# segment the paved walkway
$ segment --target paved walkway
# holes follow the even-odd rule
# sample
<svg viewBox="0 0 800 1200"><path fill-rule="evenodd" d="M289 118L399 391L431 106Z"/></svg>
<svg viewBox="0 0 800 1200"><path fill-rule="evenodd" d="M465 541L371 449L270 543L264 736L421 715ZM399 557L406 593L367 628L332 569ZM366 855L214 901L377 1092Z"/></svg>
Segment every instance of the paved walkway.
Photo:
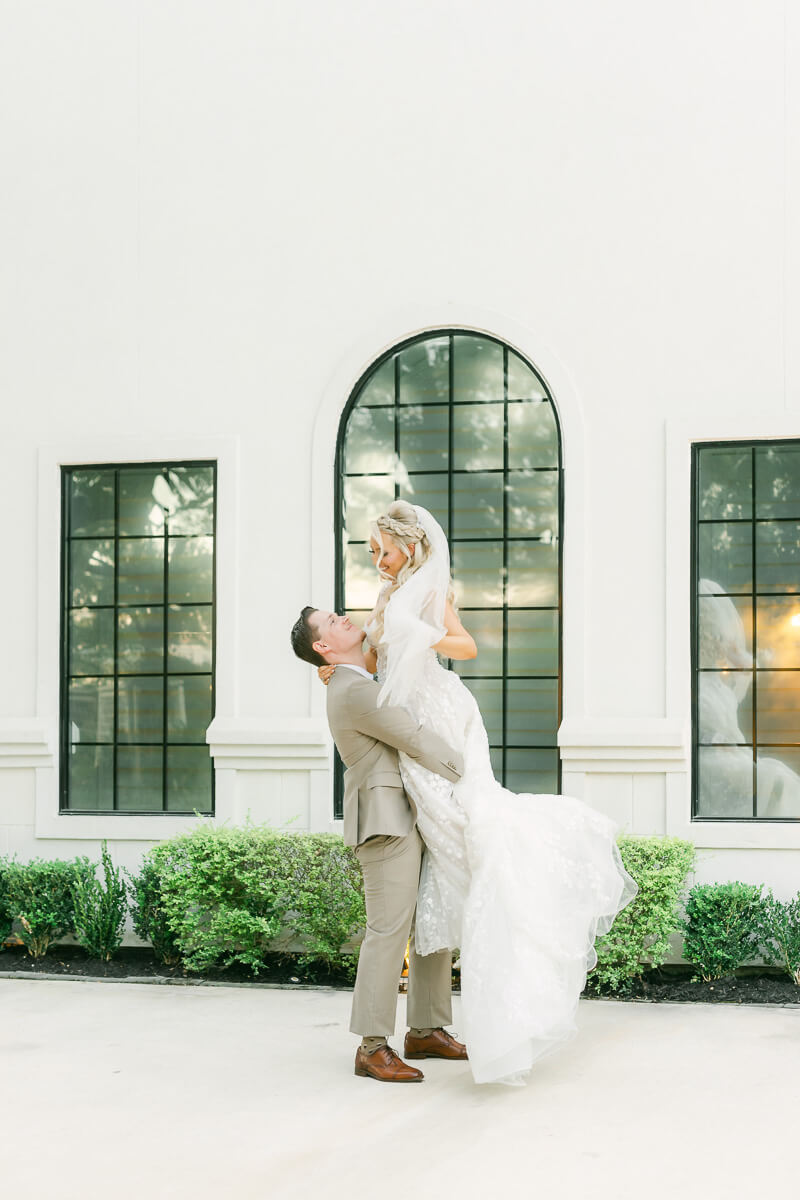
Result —
<svg viewBox="0 0 800 1200"><path fill-rule="evenodd" d="M466 1064L424 1062L425 1083L400 1088L353 1076L354 1040L347 1031L350 997L347 992L231 987L177 987L119 983L0 979L0 1192L10 1200L130 1197L260 1200L308 1198L371 1200L517 1197L566 1200L738 1199L760 1194L790 1194L797 1185L797 1121L800 1009L581 1002L578 1038L539 1066L527 1088L475 1087Z"/></svg>

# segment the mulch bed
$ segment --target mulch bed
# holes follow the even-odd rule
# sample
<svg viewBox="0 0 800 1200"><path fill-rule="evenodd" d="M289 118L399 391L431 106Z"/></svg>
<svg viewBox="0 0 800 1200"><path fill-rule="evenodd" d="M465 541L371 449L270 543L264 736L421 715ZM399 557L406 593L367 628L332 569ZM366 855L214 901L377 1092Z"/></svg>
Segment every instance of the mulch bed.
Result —
<svg viewBox="0 0 800 1200"><path fill-rule="evenodd" d="M800 989L786 973L764 968L742 968L733 975L710 983L693 979L693 968L686 966L667 966L648 972L624 994L593 994L592 998L630 1000L649 1002L687 1002L739 1004L800 1005Z"/></svg>
<svg viewBox="0 0 800 1200"><path fill-rule="evenodd" d="M255 983L293 987L319 987L350 988L353 983L342 973L330 972L318 967L300 967L294 957L283 955L271 955L258 975L240 965L200 973L188 972L181 966L166 966L147 948L122 947L109 963L92 958L80 947L73 945L54 945L43 959L36 961L29 957L23 946L9 946L0 952L0 976L21 973L28 975L60 975L85 978L162 980L175 983ZM800 989L785 973L755 968L743 968L733 976L710 983L692 980L692 968L684 966L667 966L648 972L624 994L584 993L589 998L662 1002L686 1002L744 1004L800 1005ZM458 990L459 977L454 971L454 990Z"/></svg>
<svg viewBox="0 0 800 1200"><path fill-rule="evenodd" d="M169 966L159 961L148 947L122 947L108 963L91 957L79 946L58 944L50 947L48 954L39 960L31 959L23 946L10 946L0 951L0 976L22 972L28 975L60 975L119 980L151 978L179 982L265 983L292 986L313 986L352 987L343 973L330 972L320 967L300 967L294 958L284 955L271 955L258 975L238 963L224 969L208 970L200 973L186 971L182 965Z"/></svg>

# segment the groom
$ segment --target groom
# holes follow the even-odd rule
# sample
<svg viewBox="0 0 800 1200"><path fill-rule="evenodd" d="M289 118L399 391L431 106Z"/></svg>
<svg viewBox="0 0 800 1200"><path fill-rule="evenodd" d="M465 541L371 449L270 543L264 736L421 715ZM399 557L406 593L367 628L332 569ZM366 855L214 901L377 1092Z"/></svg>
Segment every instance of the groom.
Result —
<svg viewBox="0 0 800 1200"><path fill-rule="evenodd" d="M460 756L435 734L421 727L404 708L377 705L379 687L367 670L361 646L365 634L346 617L306 606L291 631L292 646L298 657L316 666L337 665L327 689L327 712L330 729L345 766L344 841L354 847L363 872L367 925L355 982L350 1029L363 1037L355 1058L355 1074L390 1082L422 1081L423 1073L401 1060L386 1040L395 1027L399 975L407 942L411 940L407 1013L410 1028L405 1040L405 1058L467 1059L466 1048L442 1028L451 1022L451 957L448 950L422 957L416 953L412 928L424 845L417 829L415 807L403 788L397 754L398 749L452 782L459 780L463 766Z"/></svg>

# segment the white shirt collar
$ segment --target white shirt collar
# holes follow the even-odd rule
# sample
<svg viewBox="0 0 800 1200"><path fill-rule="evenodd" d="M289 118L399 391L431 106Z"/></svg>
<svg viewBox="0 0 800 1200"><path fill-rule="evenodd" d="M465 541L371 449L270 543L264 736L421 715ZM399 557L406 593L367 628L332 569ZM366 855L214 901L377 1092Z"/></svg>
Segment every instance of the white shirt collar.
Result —
<svg viewBox="0 0 800 1200"><path fill-rule="evenodd" d="M356 664L346 663L338 663L336 667L345 667L354 671L362 675L369 680L373 680L373 676L364 668Z"/></svg>

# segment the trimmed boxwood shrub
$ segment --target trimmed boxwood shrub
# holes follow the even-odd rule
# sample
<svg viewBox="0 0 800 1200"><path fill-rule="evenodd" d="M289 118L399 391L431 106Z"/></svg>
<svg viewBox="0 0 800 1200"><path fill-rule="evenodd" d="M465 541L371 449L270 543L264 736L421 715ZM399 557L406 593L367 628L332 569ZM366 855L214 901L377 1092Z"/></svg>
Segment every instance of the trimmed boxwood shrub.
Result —
<svg viewBox="0 0 800 1200"><path fill-rule="evenodd" d="M131 884L143 898L136 911L137 932L151 939L155 933L162 945L172 941L188 969L197 971L240 963L258 973L266 955L295 941L302 949L301 962L317 961L335 969L354 964L354 955L342 955L342 947L358 935L365 922L361 874L356 858L337 836L322 834L282 834L266 826L216 827L202 825L186 834L164 841L146 853L140 875Z"/></svg>
<svg viewBox="0 0 800 1200"><path fill-rule="evenodd" d="M680 902L687 878L695 863L695 848L691 843L676 838L623 836L617 841L625 868L640 887L637 896L617 917L609 933L596 943L597 965L589 976L588 986L593 990L625 992L647 967L657 967L663 963L670 949L670 935L678 929Z"/></svg>
<svg viewBox="0 0 800 1200"><path fill-rule="evenodd" d="M0 858L0 951L2 950L5 939L9 937L12 927L12 918L9 906L7 876L8 864L6 858Z"/></svg>
<svg viewBox="0 0 800 1200"><path fill-rule="evenodd" d="M31 956L38 959L45 955L50 943L74 929L74 889L78 884L94 878L94 865L85 856L70 860L49 860L35 859L25 864L12 860L5 867L8 908L12 919L19 922L19 935Z"/></svg>
<svg viewBox="0 0 800 1200"><path fill-rule="evenodd" d="M773 966L780 966L788 973L795 983L800 986L800 893L792 900L785 902L777 901L770 890L763 899L764 933L763 955L766 962Z"/></svg>
<svg viewBox="0 0 800 1200"><path fill-rule="evenodd" d="M162 879L159 861L155 857L153 850L144 856L137 875L127 871L129 901L133 927L138 936L151 944L156 957L166 965L174 965L180 962L181 955L175 935L169 925L165 908L162 899Z"/></svg>
<svg viewBox="0 0 800 1200"><path fill-rule="evenodd" d="M732 974L735 969L747 961L758 957L764 934L764 902L762 896L762 885L750 885L735 881L726 883L697 885L690 892L686 907L686 917L684 923L684 958L698 967L702 979L708 982Z"/></svg>
<svg viewBox="0 0 800 1200"><path fill-rule="evenodd" d="M91 874L78 873L73 886L74 920L73 924L76 940L92 956L108 962L121 946L127 913L127 892L121 871L113 865L107 846L107 842L103 840L101 852L102 884L94 872L94 866Z"/></svg>

